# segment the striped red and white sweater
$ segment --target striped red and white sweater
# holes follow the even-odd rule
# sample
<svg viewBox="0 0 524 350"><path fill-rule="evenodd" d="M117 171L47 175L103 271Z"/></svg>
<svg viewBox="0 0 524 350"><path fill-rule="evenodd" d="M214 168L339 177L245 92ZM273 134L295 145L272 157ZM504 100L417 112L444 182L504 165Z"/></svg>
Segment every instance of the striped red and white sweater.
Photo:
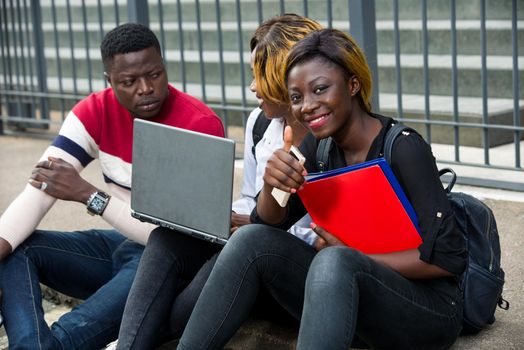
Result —
<svg viewBox="0 0 524 350"><path fill-rule="evenodd" d="M154 226L137 220L131 217L130 200L133 124L133 118L127 110L120 105L111 88L90 95L75 106L65 120L57 137L44 153L40 159L43 160L50 156L61 158L72 164L80 172L94 159L99 158L101 171L112 197L103 215L103 219L120 232L132 240L145 244L150 233ZM31 234L54 203L56 199L28 184L6 210L0 219L0 236L8 241L14 249ZM222 122L211 109L197 99L169 86L169 94L158 116L149 120L156 122L222 137L224 133Z"/></svg>

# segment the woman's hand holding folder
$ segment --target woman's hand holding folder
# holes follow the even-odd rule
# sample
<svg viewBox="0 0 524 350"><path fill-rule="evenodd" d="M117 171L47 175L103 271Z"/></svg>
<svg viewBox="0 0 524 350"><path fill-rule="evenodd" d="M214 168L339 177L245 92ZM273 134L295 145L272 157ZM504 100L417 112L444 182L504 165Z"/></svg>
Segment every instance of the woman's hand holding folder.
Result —
<svg viewBox="0 0 524 350"><path fill-rule="evenodd" d="M315 242L314 247L318 252L324 248L331 246L344 245L346 244L340 240L335 236L330 233L321 227L312 222L310 225L311 228L318 236Z"/></svg>

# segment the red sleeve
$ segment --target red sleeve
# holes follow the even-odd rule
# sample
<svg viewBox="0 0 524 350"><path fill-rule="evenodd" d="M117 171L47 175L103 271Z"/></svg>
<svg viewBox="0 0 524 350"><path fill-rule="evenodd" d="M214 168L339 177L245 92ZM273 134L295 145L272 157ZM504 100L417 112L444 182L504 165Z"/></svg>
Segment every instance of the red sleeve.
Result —
<svg viewBox="0 0 524 350"><path fill-rule="evenodd" d="M224 137L225 135L223 125L220 119L216 115L213 115L201 118L196 121L192 130L199 132L208 134L220 137Z"/></svg>

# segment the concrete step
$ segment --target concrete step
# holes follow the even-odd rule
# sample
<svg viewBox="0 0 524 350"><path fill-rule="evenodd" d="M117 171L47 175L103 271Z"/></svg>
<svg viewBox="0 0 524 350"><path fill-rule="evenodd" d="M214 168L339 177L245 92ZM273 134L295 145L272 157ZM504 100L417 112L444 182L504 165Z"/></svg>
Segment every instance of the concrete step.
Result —
<svg viewBox="0 0 524 350"><path fill-rule="evenodd" d="M102 77L103 69L98 49L85 50L84 48L61 48L57 50L48 47L44 51L46 57L47 73L49 77L58 76L60 68L62 77L70 77L87 78L91 69L92 77L97 78ZM220 72L220 58L219 51L209 51L201 52L194 50L183 50L185 77L189 83L202 83L201 71L203 70L205 84L219 84L223 81ZM486 58L488 97L503 98L513 98L512 77L513 62L511 56L495 56L491 55ZM475 97L482 96L481 58L477 55L457 55L457 76L458 92L460 96ZM452 60L450 55L436 55L430 54L428 60L430 90L432 94L441 95L450 95L452 84ZM420 92L424 79L423 56L416 54L400 54L402 85L402 93L415 94ZM378 60L379 88L381 92L392 93L397 91L396 63L394 54L378 54ZM224 51L222 54L225 84L236 85L242 81L241 72L238 68L240 61L240 54L236 51ZM181 52L177 50L168 50L165 54L167 65L168 73L172 80L181 81ZM246 85L250 83L252 76L249 66L249 53L245 52L242 56L244 64L244 77ZM23 75L21 65L13 59L16 51L20 57L30 57L26 49L23 55L11 47L10 52L13 58L11 72L18 70ZM518 58L519 80L524 82L524 55ZM520 98L524 98L524 89L520 89ZM0 66L0 74L4 72L4 67ZM24 65L29 68L29 62Z"/></svg>
<svg viewBox="0 0 524 350"><path fill-rule="evenodd" d="M56 24L46 21L43 25L44 41L46 47L64 47L72 41L75 47L88 47L98 49L102 36L99 23L88 23L85 32L83 23L72 23L70 28L68 23L61 22ZM184 22L182 26L183 30L183 41L184 49L197 50L201 41L203 50L219 50L219 36L216 22L204 22L200 24L200 37L197 22ZM511 21L497 20L486 21L486 50L489 55L512 55L511 36ZM475 55L481 53L480 26L480 21L474 20L461 20L456 23L457 33L456 32L458 54ZM451 50L451 33L449 20L431 20L427 22L428 32L428 53L433 54L449 54ZM422 30L421 20L401 20L399 24L401 48L401 53L418 54L423 53ZM377 36L377 48L380 53L394 53L394 26L391 20L380 20L376 22ZM178 22L164 22L162 28L158 22L153 22L150 26L160 36L164 32L163 46L169 50L180 49L181 45ZM226 22L221 22L222 46L224 50L239 50L238 26L236 22ZM242 43L247 51L249 41L253 32L258 27L258 22L252 22L242 21ZM524 21L518 21L517 26L519 30L519 46L524 47ZM349 21L334 21L331 26L349 32ZM117 23L105 22L103 26L104 33L113 28ZM28 30L32 30L32 26L28 26ZM327 21L321 23L327 26Z"/></svg>
<svg viewBox="0 0 524 350"><path fill-rule="evenodd" d="M486 19L510 19L512 15L512 5L510 0L486 0ZM456 0L456 19L480 19L480 14L481 0ZM431 0L427 2L427 15L429 19L449 19L451 11L451 1L443 0ZM421 0L399 0L399 19L422 19ZM375 0L376 14L376 19L386 19L392 17L393 9L393 1L389 0ZM524 18L524 8L518 5L517 12L518 18Z"/></svg>
<svg viewBox="0 0 524 350"><path fill-rule="evenodd" d="M240 0L240 13L243 20L259 21L258 8L262 8L262 18L267 18L283 12L292 12L305 15L306 9L303 3L307 3L307 14L311 17L318 20L326 20L328 12L328 2L323 0L288 0L284 1L278 0ZM97 8L98 1L86 1L86 15L88 21L98 21L101 13L104 20L114 20L118 15L120 22L126 21L127 14L126 1L118 1L118 9L115 9L114 0L103 0L101 11ZM486 0L486 19L510 19L512 14L511 1L505 0ZM456 0L456 19L480 19L480 0ZM421 0L400 0L399 5L399 15L401 19L421 19ZM450 2L442 0L427 1L427 14L429 19L444 19L450 16ZM333 20L345 20L349 17L348 0L332 0L331 5L331 13ZM235 0L220 0L220 14L223 20L237 20L237 5ZM391 19L393 11L393 2L389 0L375 0L376 19ZM200 18L205 21L216 19L216 7L215 0L200 0ZM196 1L191 0L181 0L181 18L186 21L194 21L197 17ZM162 0L162 18L170 20L179 20L176 0ZM82 21L82 2L70 2L70 11L75 22ZM66 1L55 1L57 18L69 18ZM52 18L51 0L42 0L42 15L45 21ZM150 2L149 13L152 21L156 21L159 17L158 2ZM523 7L518 7L518 16L524 19L524 11Z"/></svg>
<svg viewBox="0 0 524 350"><path fill-rule="evenodd" d="M482 98L464 97L460 96L457 101L457 119L454 118L454 102L452 96L442 96L432 95L429 99L430 114L428 119L437 123L431 126L431 142L442 144L455 144L455 132L458 132L459 146L482 147L486 146L491 147L515 142L515 132L510 130L504 130L495 127L487 130L487 139L484 135L484 129L478 126L465 125L457 129L451 124L455 121L466 124L485 124L504 126L514 126L513 105L513 99L491 98L487 100L487 112L484 117ZM406 123L419 131L427 139L426 127L419 122L426 119L425 111L425 97L422 95L404 94L402 98L402 118L415 120ZM380 94L379 98L381 113L399 118L397 94ZM524 125L524 100L519 100L519 113L517 125ZM520 132L520 140L524 140L524 132Z"/></svg>

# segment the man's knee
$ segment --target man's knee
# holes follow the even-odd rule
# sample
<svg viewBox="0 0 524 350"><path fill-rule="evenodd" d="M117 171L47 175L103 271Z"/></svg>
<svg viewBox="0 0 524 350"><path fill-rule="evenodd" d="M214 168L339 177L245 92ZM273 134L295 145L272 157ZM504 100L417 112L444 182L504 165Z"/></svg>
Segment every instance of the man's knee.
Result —
<svg viewBox="0 0 524 350"><path fill-rule="evenodd" d="M112 257L114 269L118 271L123 268L129 268L136 271L141 257L145 247L138 243L128 240L126 240L119 245L117 249L113 253Z"/></svg>

